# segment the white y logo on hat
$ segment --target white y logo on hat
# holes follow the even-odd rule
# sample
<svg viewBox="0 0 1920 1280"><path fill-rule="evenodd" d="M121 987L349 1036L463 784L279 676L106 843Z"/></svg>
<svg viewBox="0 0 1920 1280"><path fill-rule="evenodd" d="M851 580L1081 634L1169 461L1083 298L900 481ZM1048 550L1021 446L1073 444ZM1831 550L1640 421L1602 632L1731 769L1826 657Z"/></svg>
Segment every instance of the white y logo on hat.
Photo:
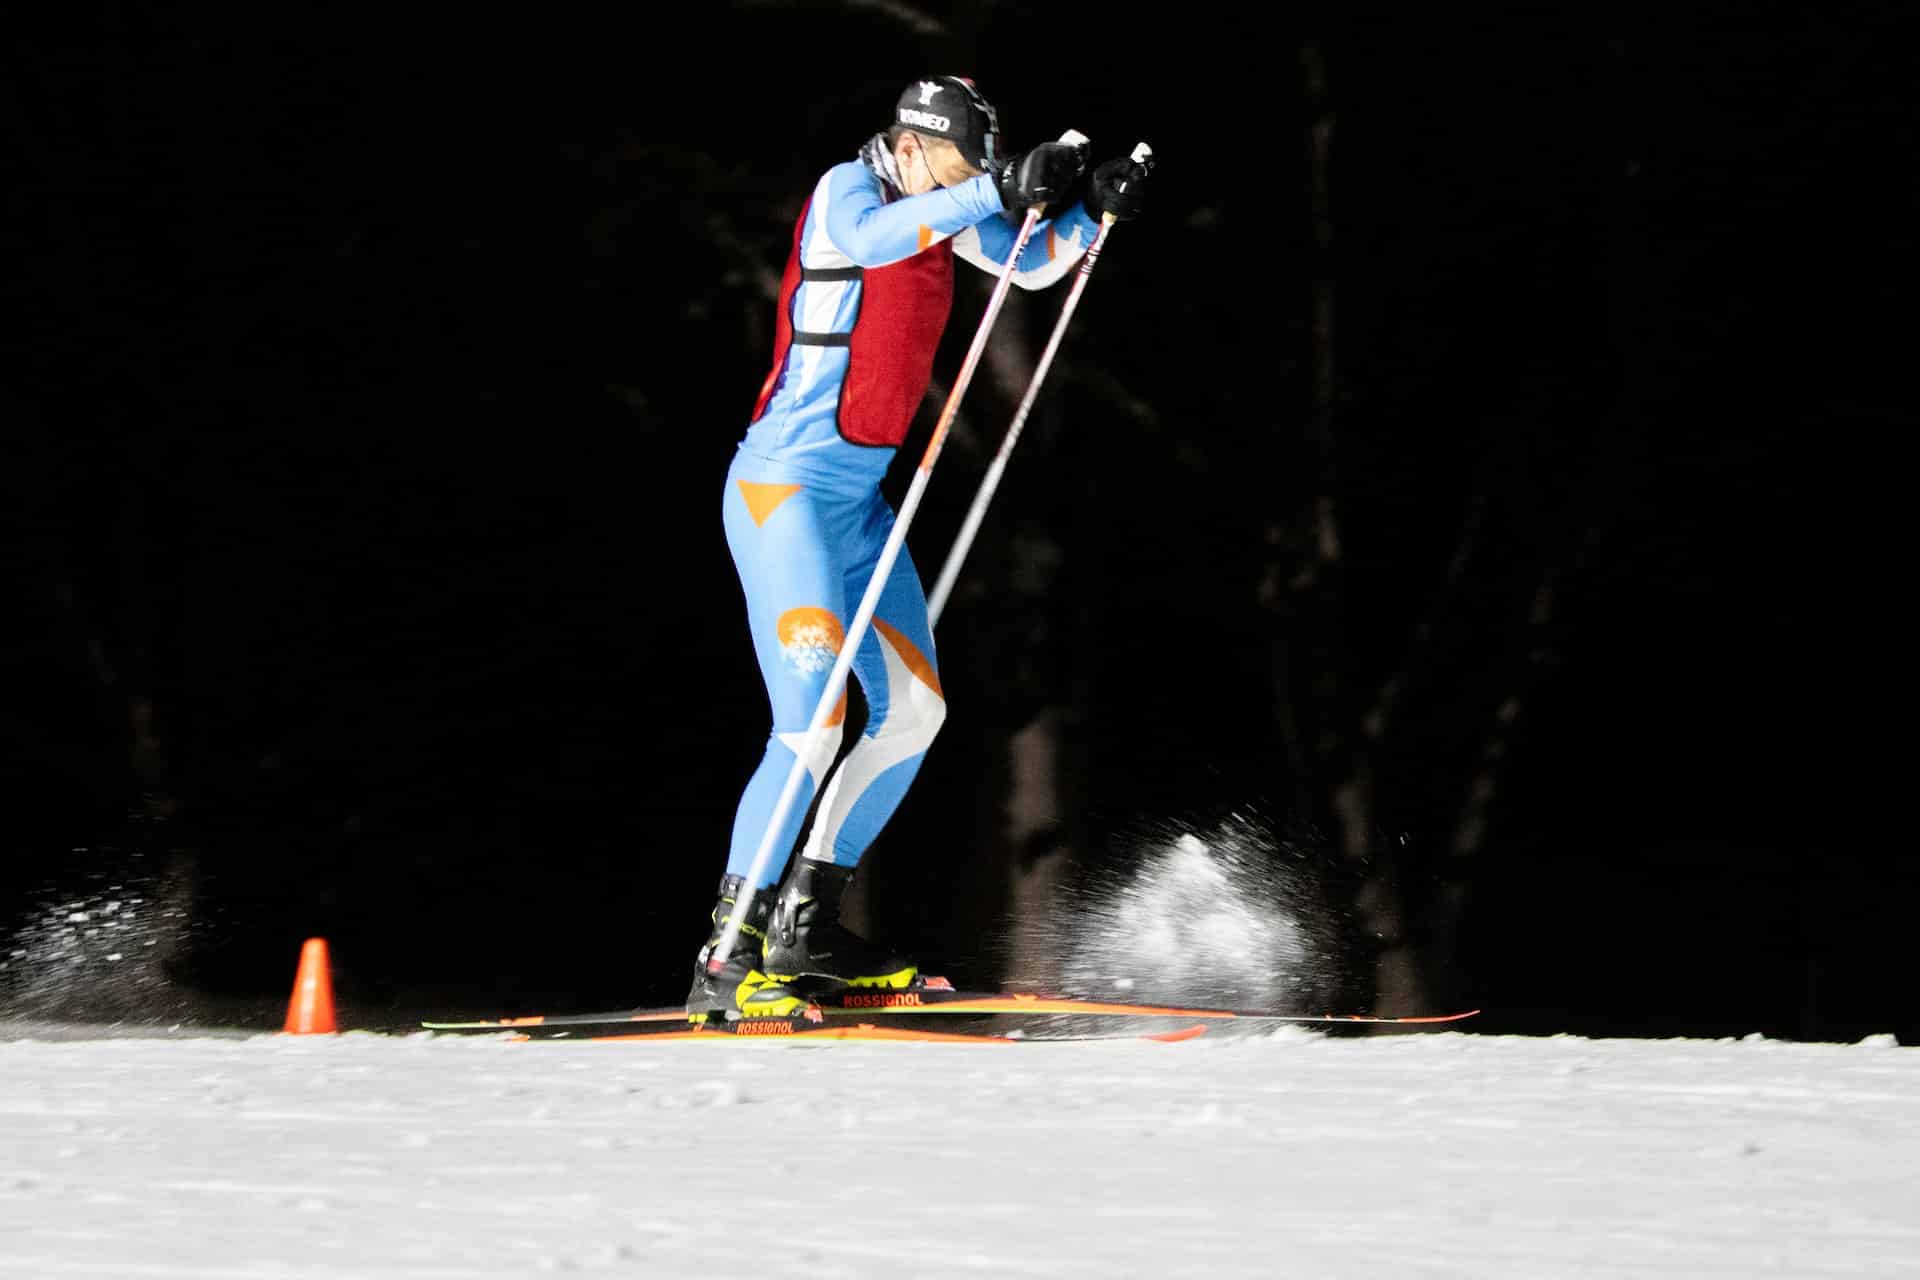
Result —
<svg viewBox="0 0 1920 1280"><path fill-rule="evenodd" d="M921 94L919 105L924 106L931 105L934 97L941 87L937 82L924 82L919 82L919 87Z"/></svg>

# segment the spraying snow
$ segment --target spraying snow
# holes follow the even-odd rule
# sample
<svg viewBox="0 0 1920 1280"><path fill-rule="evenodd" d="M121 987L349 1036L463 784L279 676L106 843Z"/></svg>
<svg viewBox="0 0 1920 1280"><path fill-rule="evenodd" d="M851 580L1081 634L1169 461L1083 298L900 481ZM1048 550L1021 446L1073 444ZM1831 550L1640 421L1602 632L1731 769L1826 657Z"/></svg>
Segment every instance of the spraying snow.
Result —
<svg viewBox="0 0 1920 1280"><path fill-rule="evenodd" d="M0 998L8 1012L21 1017L130 1018L160 1022L185 1014L194 1003L177 989L164 967L178 952L191 918L181 877L151 872L140 857L113 850L78 848L71 853L91 869L76 885L31 895L23 920L5 941L0 956Z"/></svg>
<svg viewBox="0 0 1920 1280"><path fill-rule="evenodd" d="M1063 925L1054 984L1066 991L1093 997L1305 1011L1314 1009L1340 976L1338 938L1309 864L1302 852L1250 817L1236 815L1203 833L1168 826L1140 838L1128 872L1100 874L1076 890L1071 908L1057 913Z"/></svg>

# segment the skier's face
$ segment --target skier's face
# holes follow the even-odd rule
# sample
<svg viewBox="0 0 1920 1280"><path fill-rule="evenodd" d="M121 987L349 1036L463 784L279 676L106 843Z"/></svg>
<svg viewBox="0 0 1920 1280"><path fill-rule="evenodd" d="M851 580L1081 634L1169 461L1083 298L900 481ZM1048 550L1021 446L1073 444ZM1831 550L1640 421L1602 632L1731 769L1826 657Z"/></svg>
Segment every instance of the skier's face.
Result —
<svg viewBox="0 0 1920 1280"><path fill-rule="evenodd" d="M963 182L983 171L968 162L952 141L910 133L902 136L896 156L896 161L908 194L914 195Z"/></svg>

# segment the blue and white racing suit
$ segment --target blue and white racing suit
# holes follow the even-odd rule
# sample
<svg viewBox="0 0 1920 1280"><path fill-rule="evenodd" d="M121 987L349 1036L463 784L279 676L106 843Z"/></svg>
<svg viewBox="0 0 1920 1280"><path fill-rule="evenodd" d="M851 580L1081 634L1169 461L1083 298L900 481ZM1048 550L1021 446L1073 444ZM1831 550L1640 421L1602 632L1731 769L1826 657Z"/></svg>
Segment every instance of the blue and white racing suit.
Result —
<svg viewBox="0 0 1920 1280"><path fill-rule="evenodd" d="M773 365L727 474L723 498L724 531L742 585L753 643L771 704L772 733L737 808L727 871L745 876L751 864L896 516L878 488L929 386L933 358L950 309L955 255L997 275L1018 239L992 177L983 175L921 195L906 196L882 134L853 159L826 171L800 214L779 298ZM944 718L945 706L923 588L905 548L898 554L851 667L869 706L865 731L834 774L816 814L803 856L853 867L901 802ZM1058 218L1038 225L1012 277L1029 290L1049 286L1068 275L1097 234L1098 224L1077 202ZM845 705L843 694L755 889L777 883L814 793L839 752Z"/></svg>

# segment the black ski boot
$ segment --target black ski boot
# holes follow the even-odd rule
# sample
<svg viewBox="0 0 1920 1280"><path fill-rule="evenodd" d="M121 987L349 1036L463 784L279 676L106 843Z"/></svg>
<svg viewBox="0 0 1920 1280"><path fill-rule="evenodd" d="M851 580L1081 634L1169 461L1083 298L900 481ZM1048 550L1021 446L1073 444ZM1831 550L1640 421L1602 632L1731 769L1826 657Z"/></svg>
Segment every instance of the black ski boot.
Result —
<svg viewBox="0 0 1920 1280"><path fill-rule="evenodd" d="M761 966L773 981L791 984L799 991L852 987L898 989L917 985L919 973L916 963L847 930L839 921L841 899L855 869L798 856L779 890Z"/></svg>
<svg viewBox="0 0 1920 1280"><path fill-rule="evenodd" d="M693 980L686 1003L689 1022L702 1023L711 1018L787 1017L806 1014L811 1002L765 974L761 956L774 896L770 890L755 895L746 912L729 955L717 971L709 971L708 960L744 888L744 877L726 874L720 883L719 898L712 913L713 930L697 956Z"/></svg>

